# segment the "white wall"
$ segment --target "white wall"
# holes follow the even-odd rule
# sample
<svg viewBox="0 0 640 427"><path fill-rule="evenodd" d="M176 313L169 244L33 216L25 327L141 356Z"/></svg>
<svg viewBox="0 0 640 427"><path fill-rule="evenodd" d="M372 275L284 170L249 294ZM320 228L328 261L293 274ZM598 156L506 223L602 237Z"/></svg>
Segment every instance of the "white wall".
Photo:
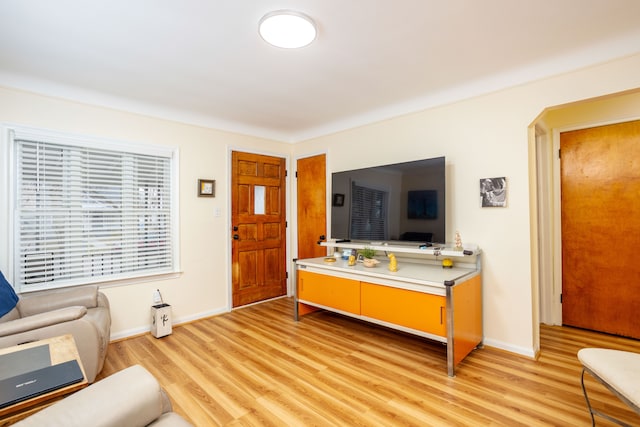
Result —
<svg viewBox="0 0 640 427"><path fill-rule="evenodd" d="M640 87L640 54L616 61L448 105L396 118L296 144L294 151L297 157L308 151L327 150L329 171L446 155L447 168L447 240L452 242L456 230L460 231L463 242L479 244L483 251L483 296L485 344L532 356L538 348L534 311L537 300L532 297L538 288L532 269L532 256L530 232L531 211L529 189L530 170L529 155L529 127L545 108ZM479 204L479 180L483 178L506 176L508 184L508 208L481 208Z"/></svg>
<svg viewBox="0 0 640 427"><path fill-rule="evenodd" d="M292 145L267 140L176 123L7 89L0 88L0 122L9 123L127 141L175 146L179 147L180 169L180 232L181 274L175 279L147 282L133 285L102 288L109 298L112 309L112 337L116 338L148 330L153 289L160 289L165 301L171 305L175 321L183 321L228 310L230 258L229 249L229 199L228 195L229 153L230 148L248 151L267 152L289 158ZM0 177L0 235L7 233L6 157L7 152L0 152L0 165L4 171ZM216 198L197 198L197 178L216 179ZM7 271L7 239L0 240L0 269ZM214 217L214 208L219 208L222 216Z"/></svg>
<svg viewBox="0 0 640 427"><path fill-rule="evenodd" d="M479 244L483 248L485 344L532 356L536 348L533 292L537 292L537 284L532 281L532 256L530 234L531 209L529 191L529 127L545 108L640 87L640 54L598 66L487 95L293 145L192 126L0 88L0 121L128 141L175 145L180 147L181 258L183 275L176 279L103 289L112 302L114 338L148 329L152 290L159 288L179 321L228 310L229 246L228 147L298 158L327 151L328 172L444 155L447 159L447 239L452 241L456 230L460 231L464 242ZM509 188L507 208L479 208L479 178L506 176ZM197 178L216 179L216 198L199 200L195 194ZM6 207L6 172L0 175L0 199ZM0 268L6 268L6 240L0 243ZM5 233L8 213L0 207L0 232ZM223 215L217 218L212 215L217 206ZM6 153L0 153L0 165L4 165Z"/></svg>

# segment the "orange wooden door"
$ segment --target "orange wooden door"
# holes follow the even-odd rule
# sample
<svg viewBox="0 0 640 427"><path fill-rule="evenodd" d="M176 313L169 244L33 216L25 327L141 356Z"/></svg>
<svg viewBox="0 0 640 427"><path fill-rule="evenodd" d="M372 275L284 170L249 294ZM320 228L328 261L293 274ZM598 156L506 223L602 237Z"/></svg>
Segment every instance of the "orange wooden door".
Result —
<svg viewBox="0 0 640 427"><path fill-rule="evenodd" d="M318 245L318 241L326 240L326 156L324 154L297 160L297 232L298 258L303 259L324 256L327 252L326 247Z"/></svg>
<svg viewBox="0 0 640 427"><path fill-rule="evenodd" d="M560 144L561 149L562 245L562 308L563 324L625 336L640 338L640 265L638 251L640 247L640 121L630 122L562 133Z"/></svg>
<svg viewBox="0 0 640 427"><path fill-rule="evenodd" d="M285 159L249 153L233 152L232 157L232 249L232 298L233 307L240 306L286 294L286 251L285 178L286 174Z"/></svg>

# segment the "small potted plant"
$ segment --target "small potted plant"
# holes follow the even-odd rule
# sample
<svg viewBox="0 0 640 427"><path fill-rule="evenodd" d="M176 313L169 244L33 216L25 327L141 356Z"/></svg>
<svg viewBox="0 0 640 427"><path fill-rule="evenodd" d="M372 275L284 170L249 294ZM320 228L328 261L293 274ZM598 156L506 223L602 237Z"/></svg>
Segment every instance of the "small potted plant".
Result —
<svg viewBox="0 0 640 427"><path fill-rule="evenodd" d="M375 249L368 247L366 247L359 251L363 258L363 265L366 267L373 267L380 262L374 258L376 253Z"/></svg>
<svg viewBox="0 0 640 427"><path fill-rule="evenodd" d="M365 247L358 252L366 259L373 259L375 256L376 252L373 248L367 247Z"/></svg>

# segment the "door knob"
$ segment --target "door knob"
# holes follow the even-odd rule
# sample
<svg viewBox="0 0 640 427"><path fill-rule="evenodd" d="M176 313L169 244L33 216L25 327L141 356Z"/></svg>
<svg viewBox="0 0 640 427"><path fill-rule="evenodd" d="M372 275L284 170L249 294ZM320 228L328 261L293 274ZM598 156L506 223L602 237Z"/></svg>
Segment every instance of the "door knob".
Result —
<svg viewBox="0 0 640 427"><path fill-rule="evenodd" d="M233 231L238 231L238 226L234 226L233 229Z"/></svg>
<svg viewBox="0 0 640 427"><path fill-rule="evenodd" d="M320 235L319 238L319 240L324 241L326 239L325 235Z"/></svg>
<svg viewBox="0 0 640 427"><path fill-rule="evenodd" d="M233 237L234 240L239 240L239 236L238 234L234 234Z"/></svg>

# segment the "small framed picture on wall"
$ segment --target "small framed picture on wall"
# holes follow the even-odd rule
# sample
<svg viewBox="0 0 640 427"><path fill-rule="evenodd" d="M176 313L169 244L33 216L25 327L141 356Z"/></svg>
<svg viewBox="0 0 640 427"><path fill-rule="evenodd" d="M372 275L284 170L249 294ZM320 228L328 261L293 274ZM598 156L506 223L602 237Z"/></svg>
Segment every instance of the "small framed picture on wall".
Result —
<svg viewBox="0 0 640 427"><path fill-rule="evenodd" d="M506 177L498 177L496 178L488 178L480 179L480 191L481 207L506 207L507 199L507 184Z"/></svg>
<svg viewBox="0 0 640 427"><path fill-rule="evenodd" d="M199 179L198 182L198 197L215 197L215 180Z"/></svg>

